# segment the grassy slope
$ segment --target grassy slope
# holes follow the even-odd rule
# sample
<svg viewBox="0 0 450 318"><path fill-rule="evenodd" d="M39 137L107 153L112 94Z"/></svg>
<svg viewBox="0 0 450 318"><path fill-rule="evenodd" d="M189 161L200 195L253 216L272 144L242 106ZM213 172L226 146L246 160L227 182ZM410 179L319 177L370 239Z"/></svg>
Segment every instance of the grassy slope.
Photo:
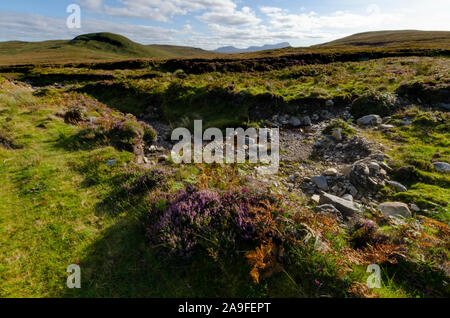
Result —
<svg viewBox="0 0 450 318"><path fill-rule="evenodd" d="M80 36L70 41L58 40L54 41L34 42L25 42L13 41L0 43L0 64L4 65L25 64L54 63L83 62L105 60L115 60L127 58L161 58L185 56L198 56L210 54L208 52L197 48L163 45L151 45L147 46L136 43L124 37L115 34L105 33L99 33L97 34L89 34Z"/></svg>
<svg viewBox="0 0 450 318"><path fill-rule="evenodd" d="M440 43L443 46L450 46L450 32L446 31L427 31L405 30L400 31L382 31L359 33L340 39L315 46L318 47L349 46L366 46L370 47L387 46L398 46L402 45L407 46L432 46Z"/></svg>

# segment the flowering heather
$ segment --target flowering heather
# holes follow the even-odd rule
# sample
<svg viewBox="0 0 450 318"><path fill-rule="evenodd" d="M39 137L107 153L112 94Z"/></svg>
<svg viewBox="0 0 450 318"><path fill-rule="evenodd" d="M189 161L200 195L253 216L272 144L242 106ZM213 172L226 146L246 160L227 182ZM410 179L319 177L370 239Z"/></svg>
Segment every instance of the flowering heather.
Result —
<svg viewBox="0 0 450 318"><path fill-rule="evenodd" d="M151 224L146 234L152 245L165 247L169 248L169 254L184 257L188 257L200 249L207 250L215 255L230 255L239 247L255 240L258 236L259 226L255 220L253 211L259 200L257 196L249 193L233 191L225 192L214 192L210 190L198 190L189 186L185 190L181 190L173 200L163 209L153 209L151 216Z"/></svg>

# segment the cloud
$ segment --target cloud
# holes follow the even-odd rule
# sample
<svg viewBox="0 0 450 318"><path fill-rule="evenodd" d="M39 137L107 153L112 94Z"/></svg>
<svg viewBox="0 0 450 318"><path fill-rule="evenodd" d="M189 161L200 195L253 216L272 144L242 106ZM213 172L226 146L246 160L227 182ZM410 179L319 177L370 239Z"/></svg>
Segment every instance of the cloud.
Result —
<svg viewBox="0 0 450 318"><path fill-rule="evenodd" d="M130 24L126 23L117 23L108 21L92 19L82 19L82 29L71 29L67 28L65 19L54 18L37 15L0 11L0 40L21 40L26 41L30 39L37 41L55 39L71 39L81 34L100 32L110 32L120 34L129 38L134 41L146 44L155 43L168 43L179 44L183 42L178 36L184 33L184 31L175 29L169 29L160 27Z"/></svg>
<svg viewBox="0 0 450 318"><path fill-rule="evenodd" d="M198 17L198 19L204 22L211 23L219 23L227 25L235 26L254 25L260 23L261 20L256 17L254 12L248 7L244 7L240 10L231 9L220 11L214 11L205 13L201 16Z"/></svg>
<svg viewBox="0 0 450 318"><path fill-rule="evenodd" d="M78 1L81 5L90 9L98 9L102 6L103 0L78 0L77 3Z"/></svg>

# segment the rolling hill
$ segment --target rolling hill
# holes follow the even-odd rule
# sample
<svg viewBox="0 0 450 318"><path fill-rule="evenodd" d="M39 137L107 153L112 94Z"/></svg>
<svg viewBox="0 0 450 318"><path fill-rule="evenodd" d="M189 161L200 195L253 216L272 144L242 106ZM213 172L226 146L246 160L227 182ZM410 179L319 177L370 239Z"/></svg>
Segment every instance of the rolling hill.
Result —
<svg viewBox="0 0 450 318"><path fill-rule="evenodd" d="M28 42L12 41L0 43L0 64L7 65L35 63L62 63L78 61L86 61L113 60L131 58L161 58L191 56L204 56L212 53L201 49L189 47L165 45L143 45L132 41L120 35L109 33L93 33L91 34L81 35L71 40L60 40L37 42Z"/></svg>
<svg viewBox="0 0 450 318"><path fill-rule="evenodd" d="M288 47L292 47L291 46L288 42L282 42L284 43L280 43L271 45L255 46L251 46L247 48L243 49L235 48L237 47L229 46L221 47L215 50L214 51L214 52L221 53L246 53L262 51L267 50L279 49Z"/></svg>
<svg viewBox="0 0 450 318"><path fill-rule="evenodd" d="M450 31L428 31L406 30L402 30L400 31L380 31L359 33L333 41L313 46L316 47L332 47L343 46L347 47L351 46L364 47L370 47L397 46L402 45L425 46L432 46L437 44L440 46L445 46L450 47Z"/></svg>

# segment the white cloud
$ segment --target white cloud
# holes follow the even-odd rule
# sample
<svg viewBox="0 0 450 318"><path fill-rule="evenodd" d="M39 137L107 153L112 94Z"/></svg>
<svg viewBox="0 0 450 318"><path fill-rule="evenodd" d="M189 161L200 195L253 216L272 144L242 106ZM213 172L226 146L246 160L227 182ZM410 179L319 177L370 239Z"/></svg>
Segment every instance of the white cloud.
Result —
<svg viewBox="0 0 450 318"><path fill-rule="evenodd" d="M78 0L78 2L83 6L92 9L99 9L102 5L103 0Z"/></svg>
<svg viewBox="0 0 450 318"><path fill-rule="evenodd" d="M235 26L252 25L258 24L261 20L256 17L254 12L248 7L244 7L240 10L231 9L220 11L214 11L205 13L201 16L198 17L201 21L209 23L219 23L227 25Z"/></svg>
<svg viewBox="0 0 450 318"><path fill-rule="evenodd" d="M34 15L0 11L0 40L21 40L28 41L31 37L34 41L56 39L71 39L78 35L82 34L98 32L110 32L120 34L129 38L134 41L146 44L155 43L181 44L183 42L178 36L184 33L182 30L170 29L160 27L140 25L136 25L125 23L116 23L108 21L91 19L82 19L82 29L71 29L67 28L65 19L52 18L39 15Z"/></svg>

